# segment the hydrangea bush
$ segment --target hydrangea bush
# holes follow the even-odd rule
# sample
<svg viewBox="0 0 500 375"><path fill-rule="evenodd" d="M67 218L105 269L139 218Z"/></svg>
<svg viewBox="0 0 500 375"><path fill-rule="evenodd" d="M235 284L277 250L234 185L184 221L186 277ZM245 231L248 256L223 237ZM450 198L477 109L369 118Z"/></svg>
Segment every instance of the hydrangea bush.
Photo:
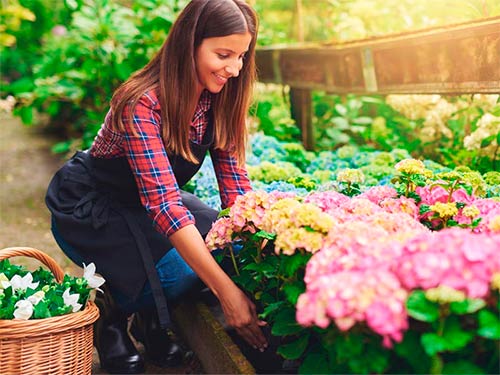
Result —
<svg viewBox="0 0 500 375"><path fill-rule="evenodd" d="M281 345L276 351L286 359L299 361L301 373L498 373L500 260L500 199L487 197L487 179L495 180L495 175L478 176L466 171L452 171L413 159L401 159L383 154L380 159L394 163L388 185L363 186L363 175L359 168L345 168L338 173L334 190L316 190L303 195L292 191L254 191L238 198L214 225L206 239L210 249L226 248L233 261L236 273L235 281L256 300L263 318L268 321L273 335L279 337ZM235 241L243 245L236 255L231 249Z"/></svg>

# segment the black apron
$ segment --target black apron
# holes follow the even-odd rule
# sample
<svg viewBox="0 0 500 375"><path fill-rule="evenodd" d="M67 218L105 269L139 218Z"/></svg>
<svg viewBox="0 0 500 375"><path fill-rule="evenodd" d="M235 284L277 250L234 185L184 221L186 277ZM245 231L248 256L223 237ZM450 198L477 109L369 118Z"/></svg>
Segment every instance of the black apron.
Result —
<svg viewBox="0 0 500 375"><path fill-rule="evenodd" d="M126 157L106 159L92 157L88 152L79 151L58 171L50 182L45 200L57 228L63 239L79 253L86 264L94 262L99 273L105 278L108 285L124 295L134 300L139 296L147 280L149 280L157 308L161 326L165 328L171 324L165 298L156 269L155 264L173 247L167 237L154 229L152 220L141 203L136 183ZM200 162L196 165L176 155L168 155L178 185L183 186L194 176L201 166L207 152L212 145L212 121L210 121L200 146L191 142L191 150ZM197 228L203 237L207 234L217 217L218 212L205 204L192 194L181 191L182 204L194 215Z"/></svg>

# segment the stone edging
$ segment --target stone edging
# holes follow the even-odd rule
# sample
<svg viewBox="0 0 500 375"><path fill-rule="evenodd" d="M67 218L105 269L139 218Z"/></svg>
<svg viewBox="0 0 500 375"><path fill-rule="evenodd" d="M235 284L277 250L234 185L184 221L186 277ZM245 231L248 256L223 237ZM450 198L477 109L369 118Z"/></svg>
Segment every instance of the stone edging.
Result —
<svg viewBox="0 0 500 375"><path fill-rule="evenodd" d="M172 312L172 317L177 327L176 331L195 353L199 360L206 374L255 374L255 370L247 359L226 332L223 326L214 316L208 307L203 303L199 302L195 303L183 302L175 307Z"/></svg>

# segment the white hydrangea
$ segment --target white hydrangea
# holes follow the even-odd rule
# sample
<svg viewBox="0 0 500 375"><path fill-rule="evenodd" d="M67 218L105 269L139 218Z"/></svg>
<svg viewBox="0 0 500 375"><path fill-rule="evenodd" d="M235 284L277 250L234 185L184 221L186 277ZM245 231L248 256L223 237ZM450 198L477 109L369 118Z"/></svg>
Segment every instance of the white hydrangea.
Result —
<svg viewBox="0 0 500 375"><path fill-rule="evenodd" d="M477 121L477 129L469 135L464 138L464 147L468 150L478 150L482 149L482 153L488 154L497 147L497 143L495 139L491 142L489 146L482 148L481 144L484 139L497 134L500 132L500 117L495 116L490 113L486 113Z"/></svg>

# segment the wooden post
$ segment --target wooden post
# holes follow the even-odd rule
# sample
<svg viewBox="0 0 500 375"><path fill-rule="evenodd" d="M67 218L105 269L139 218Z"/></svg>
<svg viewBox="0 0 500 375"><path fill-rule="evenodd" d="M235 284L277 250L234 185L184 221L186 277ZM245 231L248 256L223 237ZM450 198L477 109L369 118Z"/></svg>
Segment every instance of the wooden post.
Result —
<svg viewBox="0 0 500 375"><path fill-rule="evenodd" d="M291 87L290 92L291 115L301 130L302 143L307 150L314 150L315 146L312 119L312 97L310 89L300 89Z"/></svg>

